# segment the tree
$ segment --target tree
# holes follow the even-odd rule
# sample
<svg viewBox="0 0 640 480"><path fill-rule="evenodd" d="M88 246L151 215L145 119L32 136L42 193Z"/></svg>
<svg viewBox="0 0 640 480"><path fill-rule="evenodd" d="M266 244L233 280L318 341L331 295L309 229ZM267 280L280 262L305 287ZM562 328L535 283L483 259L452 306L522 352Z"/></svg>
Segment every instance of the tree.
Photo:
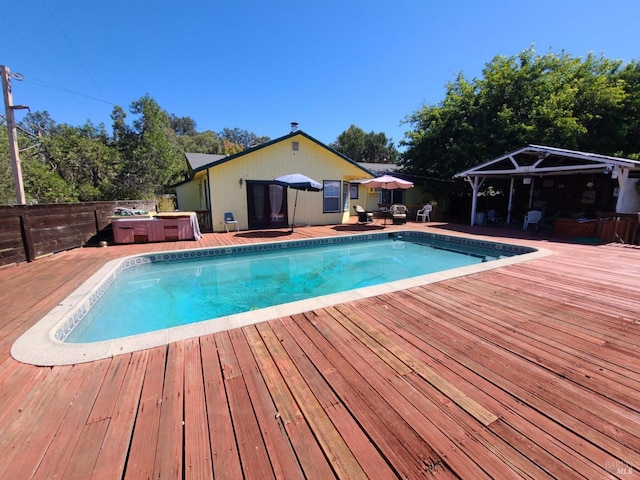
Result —
<svg viewBox="0 0 640 480"><path fill-rule="evenodd" d="M112 134L101 124L97 126L88 121L80 127L56 123L46 111L27 114L20 124L18 132L25 191L28 201L45 202L65 202L118 199L142 199L173 190L172 186L185 178L186 170L184 151L217 154L233 154L270 139L239 129L224 129L221 137L213 131L197 132L195 119L168 114L148 94L131 103L129 110L133 120L131 124L127 123L128 114L121 106L114 106L112 113ZM0 125L0 158L0 203L15 203L12 166L9 155L6 125Z"/></svg>
<svg viewBox="0 0 640 480"><path fill-rule="evenodd" d="M119 158L118 151L112 146L108 145L108 136L103 125L96 127L88 121L83 127L73 127L63 124L58 127L55 134L42 138L40 146L42 163L49 165L52 171L57 173L72 188L73 200L90 201L116 198L116 189L115 182L119 167Z"/></svg>
<svg viewBox="0 0 640 480"><path fill-rule="evenodd" d="M620 145L625 145L624 155L631 156L638 150L630 140L630 134L625 125L635 122L630 100L640 87L638 82L625 81L625 75L631 80L637 80L632 67L621 69L623 63L588 54L584 59L571 57L567 53L538 55L530 48L513 57L498 56L485 66L482 78L468 81L461 73L454 82L448 84L444 100L436 105L425 105L404 120L413 126L400 144L407 147L400 161L407 173L450 180L455 173L527 144L540 144L607 154L621 153Z"/></svg>
<svg viewBox="0 0 640 480"><path fill-rule="evenodd" d="M114 135L122 160L122 166L117 183L118 187L117 194L118 198L149 198L156 194L164 193L171 186L183 178L186 170L182 153L171 125L170 116L149 96L147 95L133 102L130 107L131 113L138 116L133 122L132 128L123 123L124 117L120 108L116 107L112 116L114 120Z"/></svg>
<svg viewBox="0 0 640 480"><path fill-rule="evenodd" d="M174 114L170 114L170 120L171 126L173 130L178 136L189 135L196 135L197 133L195 120L189 117L178 117Z"/></svg>
<svg viewBox="0 0 640 480"><path fill-rule="evenodd" d="M179 145L184 152L200 153L215 154L219 154L223 153L223 149L222 144L217 134L212 131L205 131L205 132L188 135L179 135L177 138Z"/></svg>
<svg viewBox="0 0 640 480"><path fill-rule="evenodd" d="M229 145L236 144L241 147L241 151L268 141L271 139L265 136L261 137L258 136L254 133L237 128L231 129L225 128L217 135L224 141L226 140Z"/></svg>
<svg viewBox="0 0 640 480"><path fill-rule="evenodd" d="M16 196L14 184L13 167L10 156L8 141L8 135L6 123L0 121L0 204L10 204L16 202Z"/></svg>
<svg viewBox="0 0 640 480"><path fill-rule="evenodd" d="M380 163L395 163L398 157L398 153L392 141L387 139L386 135L382 132L378 133L371 132L367 134L360 128L352 124L347 130L340 134L334 143L330 144L330 147L355 161L361 162Z"/></svg>

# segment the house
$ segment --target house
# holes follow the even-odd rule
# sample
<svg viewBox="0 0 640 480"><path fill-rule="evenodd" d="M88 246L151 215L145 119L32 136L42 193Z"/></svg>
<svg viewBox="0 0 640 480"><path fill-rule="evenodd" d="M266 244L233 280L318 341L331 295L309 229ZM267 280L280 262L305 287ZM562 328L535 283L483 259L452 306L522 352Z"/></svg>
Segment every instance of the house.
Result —
<svg viewBox="0 0 640 480"><path fill-rule="evenodd" d="M478 205L478 198L488 187L505 192L503 209L508 221L521 219L526 211L533 208L541 210L548 216L575 218L595 218L597 212L612 212L622 214L636 214L640 209L640 196L636 186L640 184L640 161L554 147L535 145L529 145L500 156L455 175L468 181L472 189L471 224L480 223L475 213L482 211L484 205ZM499 210L500 206L492 205Z"/></svg>
<svg viewBox="0 0 640 480"><path fill-rule="evenodd" d="M189 170L188 180L176 185L176 195L179 210L198 211L201 227L205 231L224 231L224 212L232 212L240 229L283 228L288 226L294 207L295 195L293 191L273 182L275 178L292 173L301 173L323 184L322 192L299 192L295 216L296 224L323 225L346 223L353 212L352 204L365 203L369 190L356 181L374 177L369 170L315 139L292 124L292 130L289 134L229 156L191 153L186 153Z"/></svg>

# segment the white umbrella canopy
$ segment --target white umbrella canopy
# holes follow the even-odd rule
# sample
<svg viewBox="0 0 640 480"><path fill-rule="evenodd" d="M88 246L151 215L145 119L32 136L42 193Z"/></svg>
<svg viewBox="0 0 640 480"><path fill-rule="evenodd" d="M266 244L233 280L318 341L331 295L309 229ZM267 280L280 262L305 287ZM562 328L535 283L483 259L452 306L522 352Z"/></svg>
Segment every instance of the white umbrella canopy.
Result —
<svg viewBox="0 0 640 480"><path fill-rule="evenodd" d="M390 175L384 175L382 176L367 180L362 181L361 184L366 185L373 188L380 188L388 190L405 189L411 188L415 185L411 182L394 177Z"/></svg>
<svg viewBox="0 0 640 480"><path fill-rule="evenodd" d="M282 185L296 190L293 215L291 226L291 232L295 231L294 230L295 216L297 205L298 194L299 190L308 191L320 191L324 188L322 184L310 178L298 173L294 173L275 178L274 181Z"/></svg>

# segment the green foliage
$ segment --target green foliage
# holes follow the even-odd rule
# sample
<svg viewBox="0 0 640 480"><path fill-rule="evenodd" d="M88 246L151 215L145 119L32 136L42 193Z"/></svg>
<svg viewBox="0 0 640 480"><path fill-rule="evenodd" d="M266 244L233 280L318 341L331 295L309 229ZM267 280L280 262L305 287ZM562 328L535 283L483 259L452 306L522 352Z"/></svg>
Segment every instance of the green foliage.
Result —
<svg viewBox="0 0 640 480"><path fill-rule="evenodd" d="M253 133L238 128L230 129L225 127L218 135L224 143L225 140L228 145L238 145L241 151L260 144L269 141L269 137L264 136L260 137Z"/></svg>
<svg viewBox="0 0 640 480"><path fill-rule="evenodd" d="M169 186L183 179L186 168L183 155L171 125L170 116L148 95L132 102L130 109L132 113L139 116L133 121L133 128L126 127L124 133L124 142L120 147L121 168L117 178L117 197L122 198L150 198L157 194L164 193Z"/></svg>
<svg viewBox="0 0 640 480"><path fill-rule="evenodd" d="M6 204L15 203L16 199L14 184L13 169L10 157L8 142L8 135L6 125L5 123L0 122L0 204Z"/></svg>
<svg viewBox="0 0 640 480"><path fill-rule="evenodd" d="M397 150L394 145L392 140L388 139L384 133L374 133L373 131L367 134L360 128L352 124L348 129L339 135L336 141L330 145L330 147L355 161L361 162L380 163L395 163L399 155Z"/></svg>
<svg viewBox="0 0 640 480"><path fill-rule="evenodd" d="M123 199L143 199L170 192L173 185L184 179L186 174L185 152L210 153L234 153L270 139L239 129L224 129L220 135L212 131L196 132L196 121L188 117L179 117L166 113L151 96L146 95L132 102L129 111L133 119L129 124L126 110L117 105L112 112L112 133L108 132L103 124L96 126L89 122L79 127L56 123L46 111L30 113L20 122L19 141L25 193L28 202L64 202ZM13 181L13 167L10 160L6 125L2 124L0 134L0 203L14 203L16 199Z"/></svg>
<svg viewBox="0 0 640 480"><path fill-rule="evenodd" d="M426 105L405 119L412 127L400 144L407 147L400 162L408 172L421 176L448 179L458 172L527 144L540 144L613 155L618 154L629 156L637 154L638 114L640 94L639 65L633 63L623 67L622 62L610 60L590 54L583 58L574 58L565 53L538 55L530 48L513 57L498 56L485 66L482 78L469 81L461 74L447 88L445 99L437 105Z"/></svg>

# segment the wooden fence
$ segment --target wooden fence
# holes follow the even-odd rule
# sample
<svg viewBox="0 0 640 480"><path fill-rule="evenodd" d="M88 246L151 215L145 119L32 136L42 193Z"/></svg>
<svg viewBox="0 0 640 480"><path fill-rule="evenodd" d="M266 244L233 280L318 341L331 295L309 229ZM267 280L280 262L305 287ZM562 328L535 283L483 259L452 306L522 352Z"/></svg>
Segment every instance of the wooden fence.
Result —
<svg viewBox="0 0 640 480"><path fill-rule="evenodd" d="M33 261L41 256L85 245L90 239L100 234L111 224L109 218L117 207L127 207L155 211L158 204L154 201L118 201L116 202L93 202L66 204L53 204L0 206L0 266L26 261Z"/></svg>
<svg viewBox="0 0 640 480"><path fill-rule="evenodd" d="M596 236L605 243L623 243L635 245L640 245L640 214L625 214L610 212L597 213Z"/></svg>

